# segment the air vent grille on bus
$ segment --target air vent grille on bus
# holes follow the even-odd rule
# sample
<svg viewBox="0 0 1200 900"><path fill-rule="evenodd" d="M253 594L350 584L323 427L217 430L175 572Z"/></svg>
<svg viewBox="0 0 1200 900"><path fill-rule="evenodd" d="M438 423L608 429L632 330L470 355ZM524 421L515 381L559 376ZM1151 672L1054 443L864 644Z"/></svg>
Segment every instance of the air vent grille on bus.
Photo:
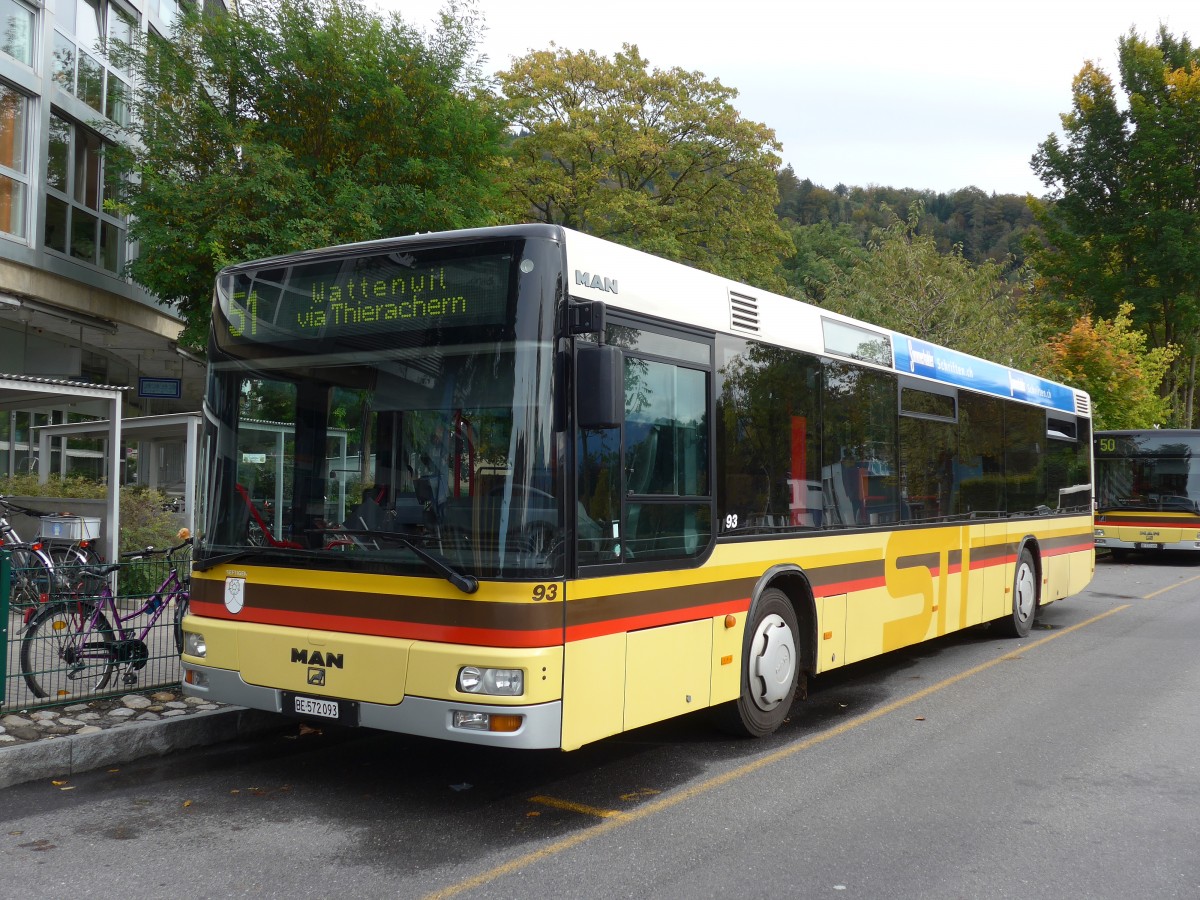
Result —
<svg viewBox="0 0 1200 900"><path fill-rule="evenodd" d="M1075 410L1077 415L1086 416L1091 416L1090 400L1089 396L1079 392L1075 392Z"/></svg>
<svg viewBox="0 0 1200 900"><path fill-rule="evenodd" d="M731 328L736 331L743 331L757 334L760 329L757 302L756 298L738 294L731 291L729 295L731 318Z"/></svg>

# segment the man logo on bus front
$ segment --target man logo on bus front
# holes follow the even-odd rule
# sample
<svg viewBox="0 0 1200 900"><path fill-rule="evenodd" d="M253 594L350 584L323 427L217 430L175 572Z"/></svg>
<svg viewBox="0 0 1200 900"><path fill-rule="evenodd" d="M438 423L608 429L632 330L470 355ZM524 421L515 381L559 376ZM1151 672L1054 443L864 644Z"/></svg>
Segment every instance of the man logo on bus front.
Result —
<svg viewBox="0 0 1200 900"><path fill-rule="evenodd" d="M325 686L325 669L310 667L307 673L307 681L308 685L317 686Z"/></svg>

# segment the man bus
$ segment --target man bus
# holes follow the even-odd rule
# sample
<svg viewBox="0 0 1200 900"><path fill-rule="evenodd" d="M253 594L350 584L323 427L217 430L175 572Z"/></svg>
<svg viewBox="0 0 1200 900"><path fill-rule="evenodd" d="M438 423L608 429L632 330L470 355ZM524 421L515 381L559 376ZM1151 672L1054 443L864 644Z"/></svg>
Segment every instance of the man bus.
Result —
<svg viewBox="0 0 1200 900"><path fill-rule="evenodd" d="M567 749L694 710L714 708L732 729L755 736L775 731L811 676L980 623L1026 636L1039 607L1082 590L1093 573L1090 402L1080 391L556 226L526 225L430 234L324 249L231 267L220 274L215 293L205 418L206 488L183 657L187 694L298 716L494 746ZM267 540L250 541L251 523L269 513Z"/></svg>
<svg viewBox="0 0 1200 900"><path fill-rule="evenodd" d="M1101 431L1095 432L1096 547L1110 550L1116 558L1129 551L1200 550L1200 431L1188 430L1150 429L1146 430Z"/></svg>

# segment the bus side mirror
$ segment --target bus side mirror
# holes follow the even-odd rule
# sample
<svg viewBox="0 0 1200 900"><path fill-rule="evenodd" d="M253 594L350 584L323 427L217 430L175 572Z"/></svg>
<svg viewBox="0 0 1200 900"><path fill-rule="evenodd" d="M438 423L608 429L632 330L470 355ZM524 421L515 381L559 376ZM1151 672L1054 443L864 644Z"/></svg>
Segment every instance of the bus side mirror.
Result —
<svg viewBox="0 0 1200 900"><path fill-rule="evenodd" d="M577 424L580 429L598 429L621 427L624 415L624 378L623 353L618 346L581 343L577 345L576 372Z"/></svg>

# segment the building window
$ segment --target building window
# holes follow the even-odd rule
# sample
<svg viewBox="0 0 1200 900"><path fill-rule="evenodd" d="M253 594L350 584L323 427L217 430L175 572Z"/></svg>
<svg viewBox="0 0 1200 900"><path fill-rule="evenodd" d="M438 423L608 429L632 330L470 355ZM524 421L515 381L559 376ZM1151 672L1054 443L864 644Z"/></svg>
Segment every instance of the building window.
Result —
<svg viewBox="0 0 1200 900"><path fill-rule="evenodd" d="M12 57L28 66L32 66L34 12L16 0L0 0L0 49Z"/></svg>
<svg viewBox="0 0 1200 900"><path fill-rule="evenodd" d="M27 237L28 158L27 152L28 140L27 133L30 103L27 97L9 86L0 83L0 231L22 239Z"/></svg>
<svg viewBox="0 0 1200 900"><path fill-rule="evenodd" d="M148 0L145 7L148 14L157 18L169 27L173 26L179 15L179 5L178 0Z"/></svg>
<svg viewBox="0 0 1200 900"><path fill-rule="evenodd" d="M64 91L71 94L75 94L75 48L74 43L56 31L54 35L54 47L52 53L52 79L57 86Z"/></svg>
<svg viewBox="0 0 1200 900"><path fill-rule="evenodd" d="M105 199L117 199L121 179L120 173L107 164L105 144L98 135L57 115L51 114L46 173L47 190L44 241L45 247L118 274L124 262L125 221L104 209Z"/></svg>
<svg viewBox="0 0 1200 900"><path fill-rule="evenodd" d="M88 53L80 50L78 56L77 97L99 113L103 113L104 83L104 65Z"/></svg>
<svg viewBox="0 0 1200 900"><path fill-rule="evenodd" d="M105 58L106 48L113 50L117 44L132 46L140 30L136 15L104 0L62 0L59 5L52 57L52 80L64 91L74 95L99 113L122 125L128 125L129 88L127 79L120 77Z"/></svg>

